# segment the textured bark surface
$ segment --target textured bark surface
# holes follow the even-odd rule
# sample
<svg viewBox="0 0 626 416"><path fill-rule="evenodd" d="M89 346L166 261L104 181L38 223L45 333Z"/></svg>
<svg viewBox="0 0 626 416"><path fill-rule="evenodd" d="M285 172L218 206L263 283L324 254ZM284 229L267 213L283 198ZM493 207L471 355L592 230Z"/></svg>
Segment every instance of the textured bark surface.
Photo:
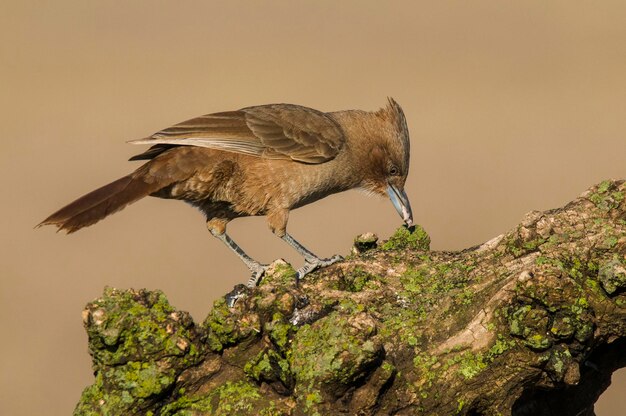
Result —
<svg viewBox="0 0 626 416"><path fill-rule="evenodd" d="M593 415L593 403L610 383L611 372L626 365L626 184L622 181L604 181L561 209L528 213L518 227L482 245L459 252L430 252L428 235L422 230L399 229L390 240L379 244L374 236L359 237L349 259L307 276L299 288L294 287L294 271L280 260L255 290L239 288L216 302L203 324L194 323L187 313L174 310L161 292L106 290L104 296L88 305L83 315L95 372L95 383L84 391L74 414L223 415L416 415Z"/></svg>

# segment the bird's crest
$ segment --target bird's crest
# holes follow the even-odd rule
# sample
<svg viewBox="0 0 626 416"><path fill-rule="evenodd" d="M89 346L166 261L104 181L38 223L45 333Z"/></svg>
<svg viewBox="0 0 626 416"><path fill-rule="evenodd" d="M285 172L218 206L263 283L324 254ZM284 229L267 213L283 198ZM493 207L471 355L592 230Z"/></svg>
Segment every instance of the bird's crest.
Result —
<svg viewBox="0 0 626 416"><path fill-rule="evenodd" d="M405 162L407 166L409 162L410 146L409 132L404 113L400 105L392 98L388 97L387 107L379 109L377 113L379 116L389 120L394 124L404 152Z"/></svg>

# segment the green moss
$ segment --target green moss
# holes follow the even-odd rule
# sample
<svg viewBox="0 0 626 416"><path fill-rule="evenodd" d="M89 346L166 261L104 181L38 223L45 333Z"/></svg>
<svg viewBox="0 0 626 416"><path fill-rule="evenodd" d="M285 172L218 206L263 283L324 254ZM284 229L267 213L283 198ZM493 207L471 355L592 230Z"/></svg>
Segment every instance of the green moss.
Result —
<svg viewBox="0 0 626 416"><path fill-rule="evenodd" d="M123 411L127 410L128 406L121 402L121 397L115 395L112 401L108 394L102 391L102 381L96 374L96 379L92 385L84 389L79 402L75 408L73 414L75 416L93 416L107 414L123 414Z"/></svg>
<svg viewBox="0 0 626 416"><path fill-rule="evenodd" d="M225 345L233 344L237 339L235 332L235 327L236 323L233 319L229 319L231 314L224 298L220 298L214 302L213 308L203 324L208 331L208 344L211 350L218 352L222 350Z"/></svg>
<svg viewBox="0 0 626 416"><path fill-rule="evenodd" d="M611 181L603 181L597 188L595 192L589 195L588 199L602 211L609 211L619 206L624 200L624 192L617 189L615 183Z"/></svg>
<svg viewBox="0 0 626 416"><path fill-rule="evenodd" d="M535 263L538 265L550 265L557 269L561 271L565 271L564 262L560 259L541 255L536 258Z"/></svg>
<svg viewBox="0 0 626 416"><path fill-rule="evenodd" d="M469 288L459 292L455 297L455 301L456 301L464 305L470 305L474 299L475 293L474 291Z"/></svg>
<svg viewBox="0 0 626 416"><path fill-rule="evenodd" d="M517 233L511 233L504 241L505 250L512 255L517 258L529 253L539 250L542 245L548 241L548 238L538 237L529 240L525 240L521 238L518 231Z"/></svg>
<svg viewBox="0 0 626 416"><path fill-rule="evenodd" d="M440 356L432 356L422 352L417 353L413 360L414 366L418 372L419 385L416 391L423 397L427 396L434 392L432 388L438 386L437 380L443 375L444 377L452 369L462 376L467 380L473 379L488 367L489 363L510 349L516 346L516 341L507 338L503 335L498 335L497 340L486 353L481 352L463 351L457 348L449 351L446 360L439 362Z"/></svg>
<svg viewBox="0 0 626 416"><path fill-rule="evenodd" d="M159 291L121 291L106 287L104 296L88 305L89 316L86 328L89 338L89 348L96 368L125 363L129 361L139 361L148 356L154 359L174 356L190 360L190 364L199 360L201 354L197 347L192 350L188 350L195 336L193 322L187 313L177 312L169 304L164 294ZM187 348L180 348L186 344Z"/></svg>
<svg viewBox="0 0 626 416"><path fill-rule="evenodd" d="M619 239L618 238L616 235L608 235L604 240L602 245L608 249L611 249L615 247L617 244Z"/></svg>
<svg viewBox="0 0 626 416"><path fill-rule="evenodd" d="M252 410L255 400L262 398L257 388L251 384L244 382L228 382L217 389L219 396L219 404L216 406L214 415L224 414L228 415L237 414L241 414L241 412L248 412Z"/></svg>
<svg viewBox="0 0 626 416"><path fill-rule="evenodd" d="M381 248L386 251L405 250L428 251L430 250L430 238L424 229L420 225L416 225L411 229L404 226L397 229L393 235L387 241L382 244Z"/></svg>
<svg viewBox="0 0 626 416"><path fill-rule="evenodd" d="M564 368L564 364L562 360L558 359L557 359L554 364L554 368L557 373L559 373L563 372Z"/></svg>
<svg viewBox="0 0 626 416"><path fill-rule="evenodd" d="M575 290L581 295L584 293L583 286L587 286L593 292L600 294L602 291L599 287L597 280L602 280L603 272L603 265L600 264L594 259L586 261L581 260L580 258L575 257L562 259L561 264L562 266L560 270L566 273L576 281L577 287ZM580 311L575 311L583 305L574 306L575 313L580 313ZM586 305L581 309L587 309L588 305ZM572 296L576 296L576 292Z"/></svg>
<svg viewBox="0 0 626 416"><path fill-rule="evenodd" d="M471 379L478 375L479 373L487 367L487 363L483 359L483 355L480 353L465 352L461 357L461 360L459 364L458 372L466 379Z"/></svg>
<svg viewBox="0 0 626 416"><path fill-rule="evenodd" d="M433 264L430 260L426 260L415 266L410 266L399 278L402 290L398 291L396 302L383 304L377 311L383 315L383 323L380 331L384 338L400 339L404 343L410 342L411 347L421 337L421 333L416 331L428 317L430 311L437 307L445 297L454 300L446 308L447 313L452 313L453 309L464 307L475 295L467 287L473 265L459 262L448 262Z"/></svg>
<svg viewBox="0 0 626 416"><path fill-rule="evenodd" d="M548 349L552 344L552 340L548 336L540 334L534 334L524 339L524 344L530 348L537 351L542 351Z"/></svg>
<svg viewBox="0 0 626 416"><path fill-rule="evenodd" d="M270 293L262 291L257 291L251 301L252 305L250 309L254 309L263 320L274 319L272 316L276 314L280 314L283 316L288 316L293 313L297 301L296 296L292 293L290 291L293 285L280 285L273 288Z"/></svg>
<svg viewBox="0 0 626 416"><path fill-rule="evenodd" d="M75 411L76 415L105 414L136 414L157 402L174 384L177 376L186 368L198 363L203 357L200 335L191 318L187 313L175 311L161 292L136 291L132 290L123 291L107 288L104 296L88 305L85 323L89 337L89 348L94 360L96 378L93 385L85 390Z"/></svg>
<svg viewBox="0 0 626 416"><path fill-rule="evenodd" d="M592 322L580 321L577 326L574 336L577 341L584 343L588 340L593 336L594 326Z"/></svg>
<svg viewBox="0 0 626 416"><path fill-rule="evenodd" d="M110 370L98 372L93 385L85 389L74 412L75 416L86 416L108 414L132 414L137 412L147 404L172 386L175 380L175 374L172 369L163 371L156 363L147 363L131 362L124 365L114 367Z"/></svg>
<svg viewBox="0 0 626 416"><path fill-rule="evenodd" d="M163 371L156 362L130 362L125 365L114 367L111 371L107 372L105 377L106 381L114 383L117 388L129 393L133 397L139 399L145 398L159 394L170 387L175 382L175 372L172 368L168 371Z"/></svg>
<svg viewBox="0 0 626 416"><path fill-rule="evenodd" d="M510 323L511 334L525 339L525 345L536 350L541 350L549 348L555 340L564 340L573 337L580 342L586 342L593 334L593 321L590 314L591 307L587 292L583 289L583 285L590 287L588 276L597 273L598 265L592 261L583 262L576 258L563 261L564 270L578 282L568 286L565 293L551 291L539 292L527 287L520 292L520 296L529 297L546 308L547 312L541 309L533 309L528 305L524 306L509 314L508 318ZM568 299L573 299L572 303L563 303L564 296ZM548 317L548 310L552 319Z"/></svg>
<svg viewBox="0 0 626 416"><path fill-rule="evenodd" d="M313 390L309 392L305 395L304 405L305 409L305 410L309 411L313 409L319 404L323 402L323 398L318 390Z"/></svg>
<svg viewBox="0 0 626 416"><path fill-rule="evenodd" d="M278 285L285 286L293 285L295 281L296 277L296 272L290 264L283 261L277 261L273 263L271 268L266 273L263 279L260 283L260 286L270 283Z"/></svg>
<svg viewBox="0 0 626 416"><path fill-rule="evenodd" d="M364 314L357 314L351 319L346 319L345 315L332 313L310 325L300 327L294 338L291 351L290 366L296 379L301 385L310 387L322 385L330 386L334 384L347 385L364 376L369 368L381 357L382 345L371 339L375 332L374 322L363 318ZM349 325L352 319L360 320L357 326Z"/></svg>
<svg viewBox="0 0 626 416"><path fill-rule="evenodd" d="M528 252L536 251L541 245L547 241L547 240L548 239L539 237L539 238L534 239L523 243L522 247Z"/></svg>
<svg viewBox="0 0 626 416"><path fill-rule="evenodd" d="M392 305L384 305L383 312L384 319L380 328L379 332L382 337L386 339L396 339L403 343L411 345L415 342L415 346L421 342L421 334L417 329L419 325L427 316L424 308L399 308Z"/></svg>
<svg viewBox="0 0 626 416"><path fill-rule="evenodd" d="M609 260L604 261L599 268L598 279L603 288L608 295L613 295L617 292L626 289L626 262L620 259L618 254L616 254Z"/></svg>
<svg viewBox="0 0 626 416"><path fill-rule="evenodd" d="M571 277L577 279L581 279L586 273L585 264L577 257L566 260L564 263L566 270Z"/></svg>
<svg viewBox="0 0 626 416"><path fill-rule="evenodd" d="M556 338L561 339L567 339L571 338L574 334L575 330L575 326L573 320L570 316L557 315L553 320L552 327L551 325L550 331Z"/></svg>
<svg viewBox="0 0 626 416"><path fill-rule="evenodd" d="M276 403L274 401L270 401L268 406L264 408L259 410L259 416L286 416L290 414L291 414L291 412L285 409L281 409L277 407Z"/></svg>
<svg viewBox="0 0 626 416"><path fill-rule="evenodd" d="M431 356L424 352L419 352L413 359L413 364L419 373L420 384L417 391L421 393L431 388L439 376L441 374L434 368L439 365L439 364L436 356Z"/></svg>
<svg viewBox="0 0 626 416"><path fill-rule="evenodd" d="M503 354L510 349L514 347L516 344L515 340L505 338L505 337L499 333L495 343L491 346L486 355L486 361L490 362L498 356Z"/></svg>
<svg viewBox="0 0 626 416"><path fill-rule="evenodd" d="M434 266L427 264L420 265L416 267L409 267L400 277L400 282L404 290L401 294L413 303L416 302L418 307L428 309L440 301L442 295L456 291L453 295L456 302L460 304L465 303L473 297L473 292L464 290L469 280L468 270L471 270L471 266L456 262L449 263L441 263Z"/></svg>
<svg viewBox="0 0 626 416"><path fill-rule="evenodd" d="M427 290L432 291L428 277L428 271L424 269L420 269L408 268L400 277L400 282L402 286L405 291L411 294L418 294L426 292Z"/></svg>
<svg viewBox="0 0 626 416"><path fill-rule="evenodd" d="M218 396L218 402L211 411L213 415L226 415L241 414L245 413L250 414L254 414L252 411L256 403L261 397L257 387L244 381L238 382L228 382L216 389L211 396Z"/></svg>
<svg viewBox="0 0 626 416"><path fill-rule="evenodd" d="M530 305L525 305L515 310L509 317L509 326L510 334L516 336L523 337L528 335L527 331L526 326L523 321L528 313L532 308Z"/></svg>
<svg viewBox="0 0 626 416"><path fill-rule="evenodd" d="M413 360L413 363L416 368L423 370L428 370L432 368L437 362L437 357L429 355L423 352L416 354Z"/></svg>
<svg viewBox="0 0 626 416"><path fill-rule="evenodd" d="M352 292L359 292L369 286L370 282L380 281L382 279L380 277L367 272L360 266L356 266L353 270L349 271L343 278L342 283L340 289L345 290Z"/></svg>
<svg viewBox="0 0 626 416"><path fill-rule="evenodd" d="M272 349L261 351L257 356L244 365L244 371L248 376L258 382L269 382L280 381L288 388L292 388L293 380L288 360Z"/></svg>
<svg viewBox="0 0 626 416"><path fill-rule="evenodd" d="M600 194L606 193L609 189L611 185L611 181L609 180L605 180L598 185L597 189L597 193Z"/></svg>
<svg viewBox="0 0 626 416"><path fill-rule="evenodd" d="M572 310L573 312L578 314L588 309L589 309L589 303L586 297L580 297L578 298L577 298L573 306L572 305Z"/></svg>
<svg viewBox="0 0 626 416"><path fill-rule="evenodd" d="M290 341L290 337L293 332L295 332L296 328L280 314L275 314L272 322L266 326L269 333L270 338L280 351L286 351L289 345Z"/></svg>
<svg viewBox="0 0 626 416"><path fill-rule="evenodd" d="M227 346L232 345L244 339L257 335L260 331L258 319L257 315L249 315L243 316L239 313L229 308L225 299L221 298L214 302L213 308L203 323L203 326L206 330L208 336L207 343L210 349L215 352L220 352Z"/></svg>
<svg viewBox="0 0 626 416"><path fill-rule="evenodd" d="M161 410L160 416L192 416L199 412L216 416L239 415L255 415L259 413L255 410L261 401L262 397L257 387L245 381L228 382L212 390L205 395L195 396L184 396L165 406Z"/></svg>
<svg viewBox="0 0 626 416"><path fill-rule="evenodd" d="M545 368L548 373L551 373L551 376L556 380L561 381L564 377L569 366L572 364L573 360L572 356L567 346L563 345L559 345L551 351Z"/></svg>
<svg viewBox="0 0 626 416"><path fill-rule="evenodd" d="M392 363L388 361L384 361L381 366L381 368L384 372L383 378L387 379L396 372L396 368Z"/></svg>
<svg viewBox="0 0 626 416"><path fill-rule="evenodd" d="M268 374L272 372L272 364L270 358L271 353L273 357L276 353L271 349L268 355L268 351L262 351L252 360L245 364L244 368L244 372L250 377L257 381L260 381L267 378Z"/></svg>
<svg viewBox="0 0 626 416"><path fill-rule="evenodd" d="M462 411L464 407L465 403L466 402L462 399L458 399L457 401L457 405L456 414L461 414Z"/></svg>
<svg viewBox="0 0 626 416"><path fill-rule="evenodd" d="M507 315L509 323L509 331L511 335L524 339L523 344L532 349L540 351L549 348L552 344L552 340L548 335L548 326L550 319L548 312L544 309L534 308L530 305L523 305Z"/></svg>
<svg viewBox="0 0 626 416"><path fill-rule="evenodd" d="M591 278L586 278L585 283L586 287L590 289L593 293L597 294L604 295L604 291L599 282Z"/></svg>

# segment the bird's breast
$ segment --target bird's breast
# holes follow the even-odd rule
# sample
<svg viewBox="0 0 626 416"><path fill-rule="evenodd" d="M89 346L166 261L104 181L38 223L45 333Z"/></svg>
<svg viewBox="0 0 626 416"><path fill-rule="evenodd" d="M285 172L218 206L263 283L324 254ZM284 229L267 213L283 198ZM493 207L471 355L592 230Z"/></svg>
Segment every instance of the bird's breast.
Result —
<svg viewBox="0 0 626 416"><path fill-rule="evenodd" d="M180 179L172 182L169 186L154 194L159 197L181 199L200 207L209 214L213 207L218 207L221 213L227 206L234 216L243 216L264 215L273 209L292 209L314 202L327 196L350 188L350 179L337 168L340 164L335 160L319 164L306 164L289 160L266 159L247 155L196 148L190 148L181 150L180 157L168 164L168 174L173 174Z"/></svg>

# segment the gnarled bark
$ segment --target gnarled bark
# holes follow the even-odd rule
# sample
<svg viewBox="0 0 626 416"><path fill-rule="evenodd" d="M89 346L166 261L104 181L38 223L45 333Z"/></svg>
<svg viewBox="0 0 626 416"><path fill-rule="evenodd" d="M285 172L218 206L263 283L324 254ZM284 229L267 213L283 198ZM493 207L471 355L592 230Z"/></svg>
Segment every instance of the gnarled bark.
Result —
<svg viewBox="0 0 626 416"><path fill-rule="evenodd" d="M252 290L239 287L216 303L204 322L196 325L186 313L173 310L161 292L106 290L103 297L89 304L84 314L96 379L84 392L74 414L231 415L329 415L344 414L367 415L593 415L593 403L608 385L612 371L626 365L626 184L622 181L604 181L560 209L528 213L518 227L482 245L458 252L430 252L428 235L421 229L400 231L380 245L372 235L358 239L349 259L309 275L298 288L293 285L294 270L284 262L276 262L260 286Z"/></svg>

